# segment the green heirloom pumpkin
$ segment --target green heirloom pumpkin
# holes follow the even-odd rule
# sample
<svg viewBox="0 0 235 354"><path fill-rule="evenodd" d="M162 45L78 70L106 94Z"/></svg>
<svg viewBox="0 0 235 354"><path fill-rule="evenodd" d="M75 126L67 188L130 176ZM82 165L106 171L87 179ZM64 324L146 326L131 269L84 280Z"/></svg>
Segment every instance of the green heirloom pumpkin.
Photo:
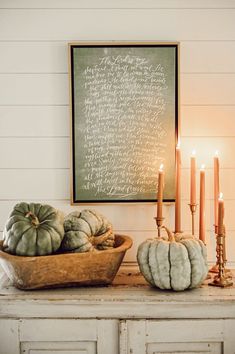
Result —
<svg viewBox="0 0 235 354"><path fill-rule="evenodd" d="M83 210L82 212L76 211L69 214L65 219L64 223L65 235L61 245L61 251L86 252L90 251L96 248L102 250L112 248L114 245L114 234L112 230L112 226L105 217L94 210Z"/></svg>
<svg viewBox="0 0 235 354"><path fill-rule="evenodd" d="M203 242L191 235L179 234L173 235L168 229L164 227L168 234L168 239L161 237L146 240L138 247L137 258L140 270L147 281L152 285L162 289L172 289L176 291L181 291L190 288L194 288L198 286L206 279L208 271L206 247Z"/></svg>
<svg viewBox="0 0 235 354"><path fill-rule="evenodd" d="M3 247L6 252L22 256L38 256L50 254L58 250L61 244L64 234L63 222L64 218L61 212L48 205L44 205L37 203L29 203L21 202L23 203L16 204L6 224L3 236Z"/></svg>

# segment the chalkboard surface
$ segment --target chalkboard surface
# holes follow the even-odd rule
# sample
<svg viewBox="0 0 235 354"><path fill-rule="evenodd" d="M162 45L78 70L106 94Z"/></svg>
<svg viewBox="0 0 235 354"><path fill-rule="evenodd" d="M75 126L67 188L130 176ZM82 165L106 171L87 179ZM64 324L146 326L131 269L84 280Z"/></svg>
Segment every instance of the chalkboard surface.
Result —
<svg viewBox="0 0 235 354"><path fill-rule="evenodd" d="M165 45L81 45L75 44L70 46L71 62L72 116L72 131L73 191L72 202L81 202L152 201L156 200L158 170L161 163L164 163L165 177L164 200L174 200L175 150L178 106L177 101L177 44Z"/></svg>

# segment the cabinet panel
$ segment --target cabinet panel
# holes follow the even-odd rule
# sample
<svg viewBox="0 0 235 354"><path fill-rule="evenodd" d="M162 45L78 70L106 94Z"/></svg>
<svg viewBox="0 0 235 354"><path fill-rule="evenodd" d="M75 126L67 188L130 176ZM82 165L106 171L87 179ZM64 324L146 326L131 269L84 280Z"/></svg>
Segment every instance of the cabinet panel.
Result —
<svg viewBox="0 0 235 354"><path fill-rule="evenodd" d="M95 354L97 353L96 344L95 342L22 342L21 345L21 349L20 354Z"/></svg>
<svg viewBox="0 0 235 354"><path fill-rule="evenodd" d="M19 346L18 325L18 320L6 319L1 319L0 322L0 354L18 354L19 352Z"/></svg>
<svg viewBox="0 0 235 354"><path fill-rule="evenodd" d="M118 326L119 320L107 320L103 319L99 320L91 319L22 319L20 322L20 329L19 333L21 345L21 354L103 354L118 354L118 345L119 347L118 332L119 328ZM16 353L8 353L12 354Z"/></svg>
<svg viewBox="0 0 235 354"><path fill-rule="evenodd" d="M127 339L128 339L126 347L122 352L124 354L169 354L182 353L197 354L202 353L225 354L235 354L235 339L234 335L235 331L235 320L225 320L221 319L215 320L185 320L153 320L127 321Z"/></svg>
<svg viewBox="0 0 235 354"><path fill-rule="evenodd" d="M205 354L209 353L218 354L222 354L223 350L222 343L196 343L191 342L189 343L151 343L147 345L147 354L174 354L177 352L178 354L182 353L193 354Z"/></svg>
<svg viewBox="0 0 235 354"><path fill-rule="evenodd" d="M73 341L95 341L97 337L97 320L93 320L59 319L34 319L30 320L21 320L20 327L20 340L23 342L29 342L34 341L43 342L50 341L57 342L64 341L68 342Z"/></svg>

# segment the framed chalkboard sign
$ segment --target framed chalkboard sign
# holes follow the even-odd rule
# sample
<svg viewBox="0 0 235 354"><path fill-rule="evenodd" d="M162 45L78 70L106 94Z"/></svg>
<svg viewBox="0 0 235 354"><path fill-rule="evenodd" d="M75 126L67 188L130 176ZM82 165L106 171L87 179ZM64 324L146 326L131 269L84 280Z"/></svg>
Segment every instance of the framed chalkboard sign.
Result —
<svg viewBox="0 0 235 354"><path fill-rule="evenodd" d="M178 128L178 56L179 48L178 43L121 43L111 42L85 43L69 43L70 65L71 112L72 135L71 139L72 153L72 204L79 203L120 202L141 202L156 201L158 171L160 164L164 163L165 179L164 201L173 201L175 197L175 148Z"/></svg>

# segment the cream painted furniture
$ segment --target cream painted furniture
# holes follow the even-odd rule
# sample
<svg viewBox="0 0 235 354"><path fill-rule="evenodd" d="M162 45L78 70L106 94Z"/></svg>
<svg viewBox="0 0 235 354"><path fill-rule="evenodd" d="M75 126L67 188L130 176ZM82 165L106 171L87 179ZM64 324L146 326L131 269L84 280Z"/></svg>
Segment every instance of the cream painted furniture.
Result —
<svg viewBox="0 0 235 354"><path fill-rule="evenodd" d="M4 284L0 291L0 354L6 354L121 354L204 353L235 354L235 288L220 289L205 285L199 289L177 293L153 289L146 285L140 277L133 275L128 281L122 277L117 277L116 282L113 286L92 288L76 288L36 291L20 291L10 285Z"/></svg>

